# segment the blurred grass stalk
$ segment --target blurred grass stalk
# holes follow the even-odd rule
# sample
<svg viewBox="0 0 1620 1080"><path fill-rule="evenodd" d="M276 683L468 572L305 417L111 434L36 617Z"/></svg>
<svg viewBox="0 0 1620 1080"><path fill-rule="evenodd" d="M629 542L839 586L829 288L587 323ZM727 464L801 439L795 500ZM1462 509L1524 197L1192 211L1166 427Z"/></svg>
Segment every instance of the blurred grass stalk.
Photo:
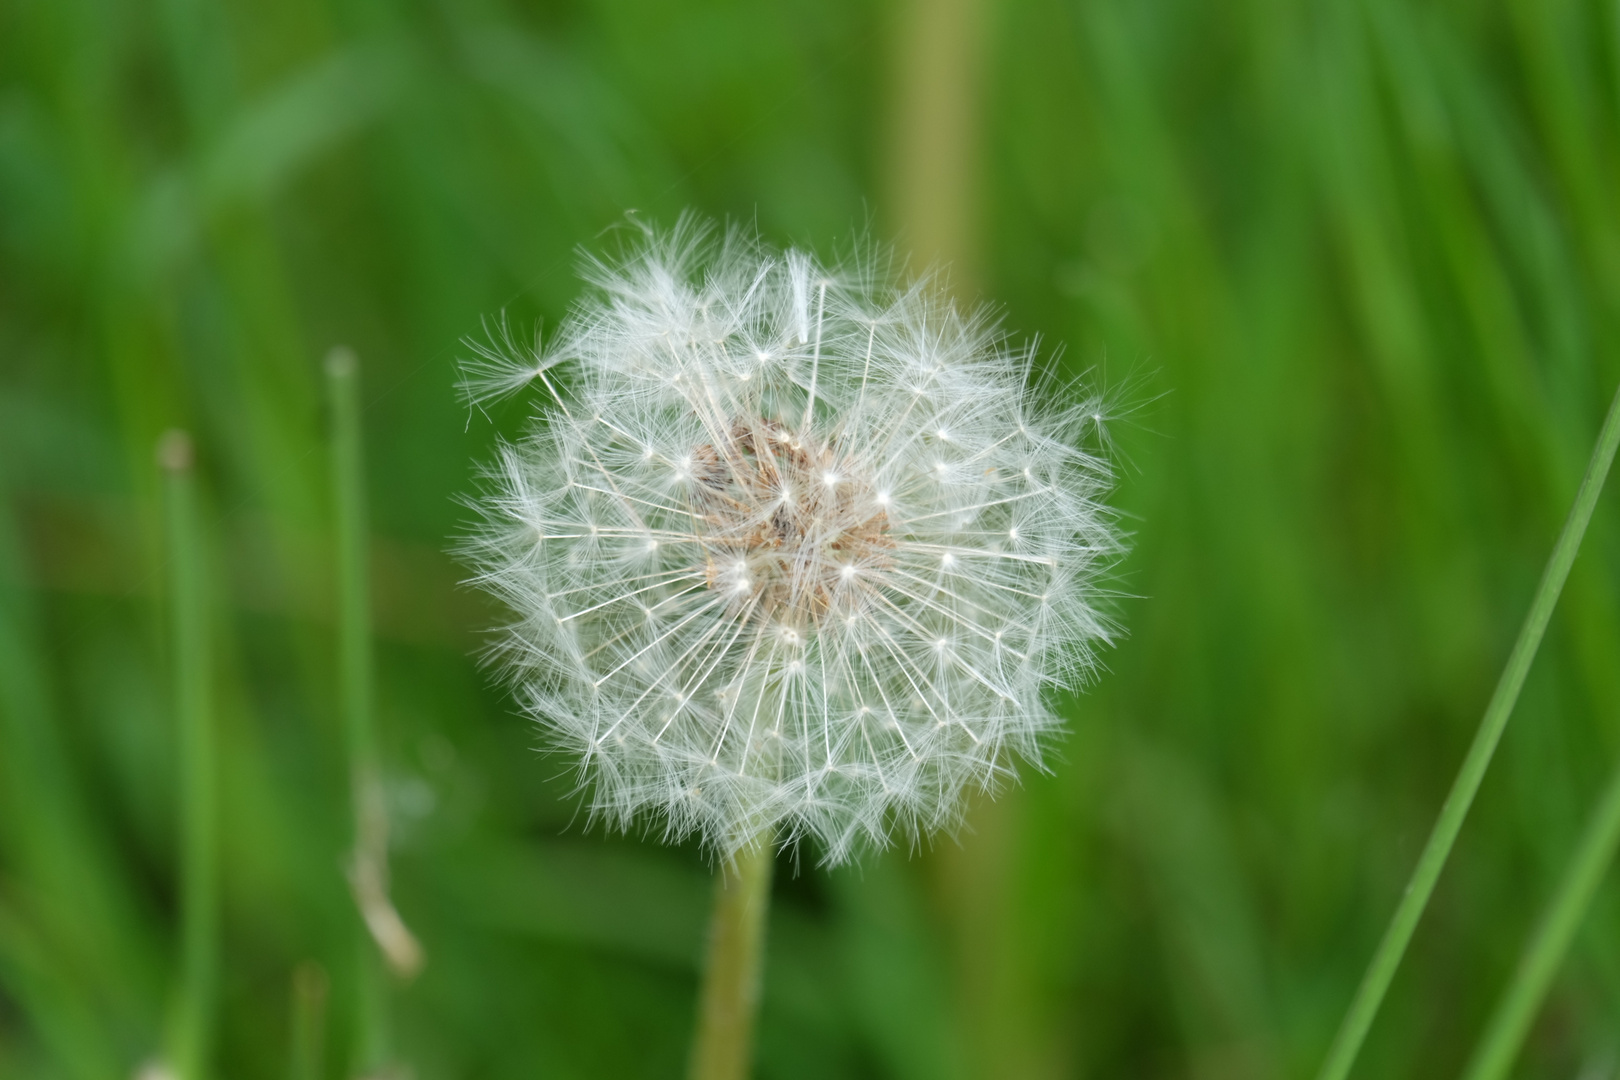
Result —
<svg viewBox="0 0 1620 1080"><path fill-rule="evenodd" d="M936 266L946 271L953 294L971 306L977 299L982 280L981 209L986 68L991 53L992 7L988 0L908 0L900 6L895 31L895 76L887 167L890 204L901 241L913 262L913 273ZM976 794L969 798L959 839L940 845L932 860L933 889L950 941L955 1022L966 1050L965 1076L1040 1075L1048 1047L1030 1008L1032 975L1020 961L1013 926L1015 863L1013 848L1020 818L1022 791L1014 785L995 796Z"/></svg>
<svg viewBox="0 0 1620 1080"><path fill-rule="evenodd" d="M1516 702L1585 533L1620 441L1620 392L1616 391L1575 499L1542 577L1521 630L1474 738L1393 917L1365 973L1318 1076L1320 1080L1343 1080L1347 1077L1452 848ZM1562 923L1576 921L1601 873L1600 859L1613 845L1604 846L1605 814L1620 813L1608 804L1617 795L1611 791L1569 870L1549 920L1542 928L1520 973L1491 1026L1474 1068L1492 1067L1504 1073L1549 975L1566 945L1573 928Z"/></svg>
<svg viewBox="0 0 1620 1080"><path fill-rule="evenodd" d="M767 830L720 868L715 889L713 912L708 937L698 1020L689 1069L690 1080L744 1080L750 1073L753 1045L753 1029L759 1000L774 857L773 834Z"/></svg>
<svg viewBox="0 0 1620 1080"><path fill-rule="evenodd" d="M1620 763L1617 763L1554 895L1520 961L1510 985L1501 998L1473 1054L1464 1076L1465 1080L1501 1080L1508 1075L1555 973L1561 964L1620 843Z"/></svg>
<svg viewBox="0 0 1620 1080"><path fill-rule="evenodd" d="M329 985L325 971L320 964L306 959L294 969L292 981L292 1018L289 1080L321 1080L324 1074L324 1044L326 1009Z"/></svg>
<svg viewBox="0 0 1620 1080"><path fill-rule="evenodd" d="M358 1012L352 1068L355 1075L369 1075L384 1067L391 1052L385 975L377 962L372 942L393 974L408 980L421 970L423 951L390 902L388 879L388 809L378 761L375 728L363 459L357 358L350 349L338 347L330 351L325 362L332 417L332 489L337 551L340 689L351 781L354 845L348 869L351 887L366 933L357 944Z"/></svg>
<svg viewBox="0 0 1620 1080"><path fill-rule="evenodd" d="M181 1080L201 1080L208 1075L218 982L219 894L217 860L217 804L214 718L210 707L208 642L200 531L197 516L193 445L187 433L172 429L160 438L157 458L162 471L170 594L174 698L178 723L180 766L181 887L180 892L181 946L179 995L169 1051L170 1065Z"/></svg>
<svg viewBox="0 0 1620 1080"><path fill-rule="evenodd" d="M977 282L981 127L983 74L986 58L987 0L907 0L901 7L895 29L895 83L887 168L891 203L901 241L923 268L933 264L948 264L957 293L970 296Z"/></svg>

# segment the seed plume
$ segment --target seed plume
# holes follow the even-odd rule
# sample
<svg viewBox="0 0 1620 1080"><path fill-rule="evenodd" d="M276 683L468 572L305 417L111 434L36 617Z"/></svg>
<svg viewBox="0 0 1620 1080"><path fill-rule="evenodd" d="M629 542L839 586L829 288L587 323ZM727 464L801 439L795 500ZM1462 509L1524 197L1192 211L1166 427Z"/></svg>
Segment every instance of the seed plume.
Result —
<svg viewBox="0 0 1620 1080"><path fill-rule="evenodd" d="M1112 480L1102 446L1100 401L1040 402L1029 385L1031 351L1014 349L984 314L965 314L928 280L898 289L823 267L801 251L774 252L734 232L720 237L686 222L670 236L651 236L620 261L587 263L594 294L578 306L546 349L526 352L501 341L468 367L467 392L476 399L538 380L545 389L543 418L493 466L482 526L466 545L479 581L516 613L497 650L552 744L578 758L593 812L623 827L650 813L675 837L694 833L724 857L768 827L787 839L814 838L828 863L842 862L861 846L951 826L966 786L994 787L1012 775L1010 750L1037 764L1042 741L1058 726L1042 694L1077 682L1093 667L1093 646L1112 637L1096 585L1121 548L1102 496Z"/></svg>

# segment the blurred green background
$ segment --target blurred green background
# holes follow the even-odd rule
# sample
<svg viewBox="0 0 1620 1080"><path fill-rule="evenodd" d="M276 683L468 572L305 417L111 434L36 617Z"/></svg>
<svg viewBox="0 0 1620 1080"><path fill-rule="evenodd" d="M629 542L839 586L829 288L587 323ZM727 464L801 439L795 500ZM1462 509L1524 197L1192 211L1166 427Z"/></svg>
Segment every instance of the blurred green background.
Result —
<svg viewBox="0 0 1620 1080"><path fill-rule="evenodd" d="M155 439L176 424L195 433L203 498L222 757L223 974L216 1075L252 1080L294 1069L294 985L328 985L321 1076L348 1077L356 1020L355 918L341 868L351 838L337 685L323 354L346 343L363 363L382 742L393 825L394 898L429 954L423 975L391 992L392 1058L416 1078L678 1076L686 1053L710 878L700 852L586 830L568 775L473 657L498 611L462 587L447 548L493 440L523 429L527 401L469 415L452 391L461 338L504 309L519 328L555 324L576 294L576 248L610 246L627 210L668 225L686 207L834 256L867 238L950 263L962 294L994 298L1017 334L1041 334L1055 368L1119 392L1120 506L1135 537L1118 579L1126 637L1089 693L1059 702L1071 727L1045 774L972 813L964 835L826 874L809 851L781 860L757 1055L761 1077L1297 1077L1314 1071L1391 910L1501 667L1620 373L1620 7L1607 0L950 0L731 2L447 0L0 0L0 1077L126 1078L162 1051L177 973L177 773ZM1620 505L1605 495L1512 725L1363 1056L1359 1076L1441 1077L1461 1066L1620 748ZM1606 1078L1620 1070L1620 894L1606 884L1530 1038L1520 1076Z"/></svg>

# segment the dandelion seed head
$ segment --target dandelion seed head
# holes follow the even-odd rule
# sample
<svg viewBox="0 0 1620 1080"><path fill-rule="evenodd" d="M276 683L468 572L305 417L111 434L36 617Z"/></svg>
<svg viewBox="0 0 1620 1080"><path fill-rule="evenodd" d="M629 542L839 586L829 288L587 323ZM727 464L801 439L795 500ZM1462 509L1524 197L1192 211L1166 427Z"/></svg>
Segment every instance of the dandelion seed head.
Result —
<svg viewBox="0 0 1620 1080"><path fill-rule="evenodd" d="M1101 447L1083 445L1092 407L1037 400L1025 381L1030 362L983 313L962 312L934 283L874 286L870 272L828 270L802 251L773 252L735 232L718 238L687 221L671 235L651 236L619 262L591 261L585 271L594 291L536 354L512 357L509 367L543 375L542 417L492 468L480 526L464 547L480 581L517 613L496 650L526 705L557 749L577 755L592 812L617 827L656 821L671 838L696 834L716 855L729 856L768 826L786 840L812 839L829 865L893 839L952 827L968 787L994 789L1011 776L1010 750L1034 763L1058 724L1042 695L1085 681L1097 648L1115 635L1097 587L1122 548L1104 497L1113 477ZM481 350L468 384L508 392L498 344Z"/></svg>

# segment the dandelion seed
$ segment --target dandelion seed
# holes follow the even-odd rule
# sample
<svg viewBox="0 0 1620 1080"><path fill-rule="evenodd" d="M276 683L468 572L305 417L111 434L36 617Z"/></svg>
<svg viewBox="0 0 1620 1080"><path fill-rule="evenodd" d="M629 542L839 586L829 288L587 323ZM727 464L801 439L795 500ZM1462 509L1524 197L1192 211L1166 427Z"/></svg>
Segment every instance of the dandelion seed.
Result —
<svg viewBox="0 0 1620 1080"><path fill-rule="evenodd" d="M468 554L484 583L519 615L499 649L528 708L558 748L578 755L593 813L619 827L657 819L672 838L694 834L725 858L763 833L818 842L826 863L844 862L860 847L954 825L967 787L994 788L1010 775L1008 750L1035 761L1057 725L1042 692L1083 681L1112 632L1096 584L1121 547L1103 500L1112 475L1100 448L1080 444L1095 406L1037 402L1024 381L1029 362L985 315L964 313L930 283L875 291L864 273L828 273L802 252L775 253L734 233L715 241L690 228L648 241L619 263L590 262L587 275L597 291L561 326L542 356L514 359L508 367L547 373L544 421L500 457Z"/></svg>

